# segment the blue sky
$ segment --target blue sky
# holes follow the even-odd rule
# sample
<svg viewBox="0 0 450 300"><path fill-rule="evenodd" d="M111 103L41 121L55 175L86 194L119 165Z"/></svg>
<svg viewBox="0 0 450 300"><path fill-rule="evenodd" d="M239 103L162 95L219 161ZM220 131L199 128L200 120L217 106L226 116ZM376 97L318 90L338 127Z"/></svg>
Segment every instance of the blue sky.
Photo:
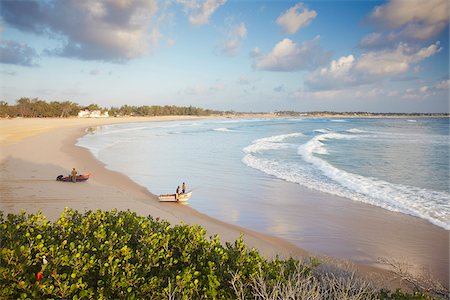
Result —
<svg viewBox="0 0 450 300"><path fill-rule="evenodd" d="M392 112L449 112L449 0L329 1L292 1L158 0L26 1L2 1L1 3L0 76L1 100L13 103L21 97L39 98L51 101L73 101L83 105L94 103L107 107L126 105L190 105L213 109L242 111L313 110Z"/></svg>

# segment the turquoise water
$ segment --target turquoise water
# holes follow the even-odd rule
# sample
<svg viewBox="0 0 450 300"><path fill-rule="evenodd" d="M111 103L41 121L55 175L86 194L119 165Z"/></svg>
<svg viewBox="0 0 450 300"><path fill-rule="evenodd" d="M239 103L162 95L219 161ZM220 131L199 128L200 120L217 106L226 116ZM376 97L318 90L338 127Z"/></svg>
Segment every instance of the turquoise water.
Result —
<svg viewBox="0 0 450 300"><path fill-rule="evenodd" d="M225 119L121 124L104 126L80 139L78 144L91 150L93 154L110 168L124 173L156 194L172 192L184 181L195 191L189 205L207 214L230 222L264 231L264 211L281 202L286 205L296 197L284 199L270 193L278 182L282 181L357 201L368 203L385 209L422 218L449 231L450 225L449 161L449 118L419 118L415 119L357 118L340 119L318 118L280 119Z"/></svg>
<svg viewBox="0 0 450 300"><path fill-rule="evenodd" d="M217 219L285 239L309 251L375 265L380 257L389 257L421 267L429 268L444 278L448 278L448 235L429 226L426 222L450 230L449 153L449 118L389 119L385 118L343 119L317 118L279 118L273 119L211 119L184 121L118 124L99 127L94 134L88 134L78 140L79 145L87 148L110 169L123 173L155 194L174 193L177 186L186 181L188 190L193 189L193 195L187 204L195 209Z"/></svg>

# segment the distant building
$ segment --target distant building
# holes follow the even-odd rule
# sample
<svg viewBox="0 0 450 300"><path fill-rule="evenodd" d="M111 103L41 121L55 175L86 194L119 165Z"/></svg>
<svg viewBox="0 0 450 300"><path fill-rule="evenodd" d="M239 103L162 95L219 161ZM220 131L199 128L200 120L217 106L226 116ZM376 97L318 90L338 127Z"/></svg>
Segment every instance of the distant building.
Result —
<svg viewBox="0 0 450 300"><path fill-rule="evenodd" d="M106 111L102 113L100 110L90 111L86 109L85 110L81 110L78 114L78 117L81 118L108 118L109 116L108 112Z"/></svg>

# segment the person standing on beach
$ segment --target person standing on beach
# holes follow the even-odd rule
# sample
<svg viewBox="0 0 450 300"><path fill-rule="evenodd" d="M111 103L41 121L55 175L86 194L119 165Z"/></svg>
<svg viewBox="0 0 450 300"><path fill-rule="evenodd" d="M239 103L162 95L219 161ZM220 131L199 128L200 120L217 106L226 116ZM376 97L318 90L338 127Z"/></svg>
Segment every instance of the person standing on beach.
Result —
<svg viewBox="0 0 450 300"><path fill-rule="evenodd" d="M175 196L175 200L178 201L179 199L180 186L178 186L176 190Z"/></svg>
<svg viewBox="0 0 450 300"><path fill-rule="evenodd" d="M185 194L186 190L186 186L184 181L182 184L182 194Z"/></svg>
<svg viewBox="0 0 450 300"><path fill-rule="evenodd" d="M71 172L72 179L72 183L73 181L75 184L76 180L77 172L75 168L73 168Z"/></svg>

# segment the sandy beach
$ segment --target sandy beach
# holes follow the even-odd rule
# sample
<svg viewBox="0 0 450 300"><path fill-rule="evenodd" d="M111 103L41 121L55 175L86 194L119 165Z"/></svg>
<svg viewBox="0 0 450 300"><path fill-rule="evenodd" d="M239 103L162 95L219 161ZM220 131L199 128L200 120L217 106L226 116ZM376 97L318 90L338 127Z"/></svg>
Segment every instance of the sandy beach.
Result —
<svg viewBox="0 0 450 300"><path fill-rule="evenodd" d="M281 256L308 257L310 253L282 239L266 235L214 219L187 206L174 203L160 203L157 198L146 189L133 182L123 174L106 169L102 163L95 159L89 151L75 145L76 139L84 134L87 128L112 123L129 122L165 121L187 117L156 117L150 118L69 119L0 119L0 159L1 177L0 188L1 194L0 209L6 213L17 213L24 209L31 214L39 210L51 220L57 219L66 206L81 211L98 209L107 210L113 209L134 211L141 215L150 215L164 219L174 224L186 223L192 225L197 224L206 229L209 236L219 235L221 242L234 241L242 234L248 246L256 248L267 257ZM436 259L444 265L438 275L440 280L448 285L448 246L448 232L427 225L422 227L423 234L429 235L436 248ZM57 182L54 178L61 174L67 175L74 166L81 173L92 173L91 178L88 182L77 184ZM359 265L359 269L365 272L373 272L387 276L392 276L387 272L375 268ZM387 222L383 228L374 229L374 234L386 231L395 231L395 222ZM357 230L357 225L350 222L345 227ZM379 245L386 247L390 245ZM399 253L403 250L397 249Z"/></svg>
<svg viewBox="0 0 450 300"><path fill-rule="evenodd" d="M192 209L188 206L169 203L159 203L157 197L122 174L108 170L85 149L75 146L76 139L84 134L87 128L111 123L161 121L186 119L183 117L156 117L152 118L79 119L17 119L0 121L1 169L1 194L0 209L7 213L17 213L24 209L31 214L39 210L51 220L57 219L66 207L81 211L98 209L105 210L117 209L134 211L142 215L150 215L164 219L174 224L198 224L205 228L210 236L218 234L222 242L236 240L243 233L248 246L256 248L268 257L281 256L302 256L306 254L303 250L283 240L267 236L213 219ZM92 173L90 180L82 184L74 184L58 182L54 179L61 174L68 175L73 166L81 173Z"/></svg>

